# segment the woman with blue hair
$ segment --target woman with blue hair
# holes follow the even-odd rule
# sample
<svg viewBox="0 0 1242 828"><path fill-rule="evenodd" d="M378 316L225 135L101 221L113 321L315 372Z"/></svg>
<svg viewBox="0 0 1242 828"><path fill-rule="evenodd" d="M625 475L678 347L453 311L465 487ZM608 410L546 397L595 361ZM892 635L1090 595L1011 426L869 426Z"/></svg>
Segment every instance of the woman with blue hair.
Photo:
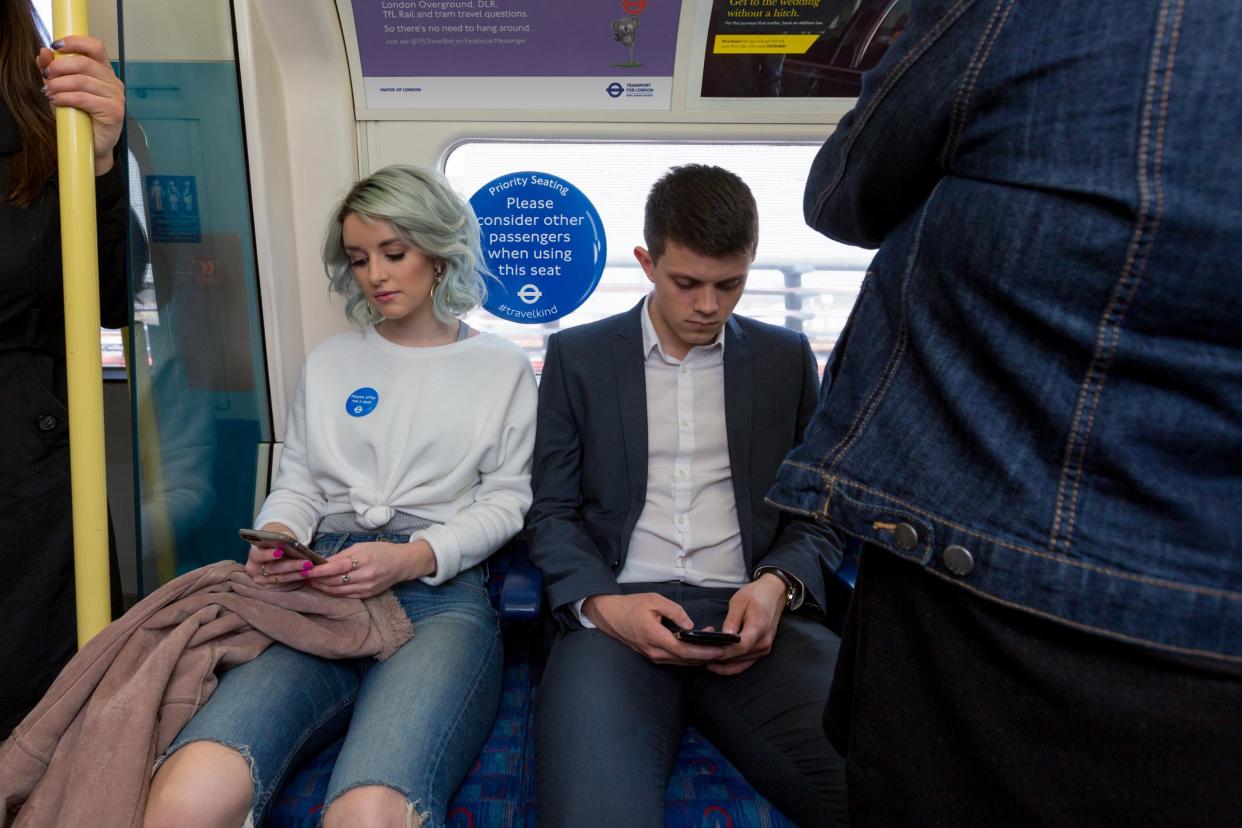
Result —
<svg viewBox="0 0 1242 828"><path fill-rule="evenodd" d="M259 824L284 776L301 758L348 733L327 790L325 825L443 825L447 804L479 751L496 712L501 686L501 640L485 584L485 559L518 531L531 500L530 475L536 404L535 382L526 354L503 338L471 330L459 317L482 301L485 291L479 228L471 208L439 175L412 167L392 165L356 183L331 215L322 252L327 274L356 328L327 340L309 354L289 419L277 478L254 524L310 544L328 560L316 566L276 544L251 547L247 570L260 585L366 598L392 588L415 629L415 637L388 660L331 661L279 645L223 675L215 693L171 744L153 781L146 817L147 826Z"/></svg>

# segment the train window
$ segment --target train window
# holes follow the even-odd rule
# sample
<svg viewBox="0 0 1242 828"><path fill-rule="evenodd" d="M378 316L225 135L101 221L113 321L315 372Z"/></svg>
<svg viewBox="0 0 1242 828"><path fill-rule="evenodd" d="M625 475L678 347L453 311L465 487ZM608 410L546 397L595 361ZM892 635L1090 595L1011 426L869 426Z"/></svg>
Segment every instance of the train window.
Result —
<svg viewBox="0 0 1242 828"><path fill-rule="evenodd" d="M469 196L491 179L520 169L547 172L572 182L592 200L604 224L608 251L607 267L595 293L575 312L555 322L528 325L502 320L479 308L465 320L478 329L505 335L526 349L537 372L541 369L547 336L556 330L599 319L631 308L647 291L649 284L631 253L642 242L643 207L650 185L671 166L693 162L716 164L736 172L753 190L761 214L758 253L737 313L805 332L822 367L839 335L859 289L872 252L831 241L809 229L802 218L802 195L806 176L819 145L804 143L733 143L570 141L473 141L455 146L445 160L445 174L459 191Z"/></svg>

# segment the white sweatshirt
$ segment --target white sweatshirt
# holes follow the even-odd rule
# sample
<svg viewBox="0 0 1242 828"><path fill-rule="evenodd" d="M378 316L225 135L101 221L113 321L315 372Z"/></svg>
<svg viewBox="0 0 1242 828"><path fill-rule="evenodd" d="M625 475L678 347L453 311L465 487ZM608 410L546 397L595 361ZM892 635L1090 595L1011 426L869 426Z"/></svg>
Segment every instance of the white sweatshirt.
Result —
<svg viewBox="0 0 1242 828"><path fill-rule="evenodd" d="M274 486L255 521L257 527L273 521L287 525L300 540L308 543L323 516L352 512L361 526L379 528L399 511L436 523L409 536L429 542L437 562L436 573L421 580L437 585L487 558L519 530L532 500L530 476L534 439L537 391L530 363L521 349L499 336L484 333L440 347L416 348L392 344L371 328L339 334L316 347L307 358L297 396L289 413L286 437Z"/></svg>

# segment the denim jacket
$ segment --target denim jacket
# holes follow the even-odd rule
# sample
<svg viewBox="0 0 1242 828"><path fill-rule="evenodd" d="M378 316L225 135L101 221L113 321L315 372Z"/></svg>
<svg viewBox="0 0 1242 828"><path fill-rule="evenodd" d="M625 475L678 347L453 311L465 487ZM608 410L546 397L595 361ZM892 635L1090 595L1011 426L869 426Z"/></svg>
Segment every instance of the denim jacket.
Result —
<svg viewBox="0 0 1242 828"><path fill-rule="evenodd" d="M862 96L821 150L810 173L805 206L808 223L833 239L878 248L847 326L826 368L818 410L803 444L789 455L769 496L780 507L816 517L990 599L1096 633L1177 651L1242 660L1242 128L1242 19L1233 0L933 0L914 4L913 20L879 66L865 77Z"/></svg>

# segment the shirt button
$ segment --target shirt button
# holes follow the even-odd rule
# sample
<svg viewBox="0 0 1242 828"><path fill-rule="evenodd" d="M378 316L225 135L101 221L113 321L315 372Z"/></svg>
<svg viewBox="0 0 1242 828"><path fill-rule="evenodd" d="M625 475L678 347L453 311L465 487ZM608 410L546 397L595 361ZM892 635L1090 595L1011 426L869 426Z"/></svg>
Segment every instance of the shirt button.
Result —
<svg viewBox="0 0 1242 828"><path fill-rule="evenodd" d="M689 428L690 426L690 421L685 419L684 418L681 422L681 426L684 428Z"/></svg>
<svg viewBox="0 0 1242 828"><path fill-rule="evenodd" d="M944 564L954 575L965 576L972 571L975 563L973 556L968 549L959 545L951 545L942 552L942 559Z"/></svg>
<svg viewBox="0 0 1242 828"><path fill-rule="evenodd" d="M684 366L680 368L680 372L683 374L687 374L690 370L686 367Z"/></svg>
<svg viewBox="0 0 1242 828"><path fill-rule="evenodd" d="M677 516L675 521L678 526L683 526L685 522L684 516Z"/></svg>
<svg viewBox="0 0 1242 828"><path fill-rule="evenodd" d="M676 473L678 477L683 478L687 477L686 476L686 471L682 469L678 469Z"/></svg>
<svg viewBox="0 0 1242 828"><path fill-rule="evenodd" d="M49 432L55 429L58 424L58 419L54 414L48 413L44 413L39 415L36 421L37 428L41 431L45 432Z"/></svg>
<svg viewBox="0 0 1242 828"><path fill-rule="evenodd" d="M894 539L897 546L904 551L909 551L915 548L919 542L919 538L917 532L914 527L907 523L898 523L894 530Z"/></svg>

